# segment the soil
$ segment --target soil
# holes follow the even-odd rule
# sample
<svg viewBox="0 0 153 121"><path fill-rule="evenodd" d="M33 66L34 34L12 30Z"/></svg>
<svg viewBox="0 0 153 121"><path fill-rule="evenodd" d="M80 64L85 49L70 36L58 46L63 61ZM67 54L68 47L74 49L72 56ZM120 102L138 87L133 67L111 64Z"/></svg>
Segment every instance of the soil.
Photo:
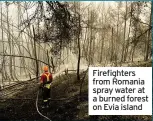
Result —
<svg viewBox="0 0 153 121"><path fill-rule="evenodd" d="M24 120L22 121L31 120L46 120L46 119L39 115L36 109L36 100L38 89L39 91L39 97L38 106L39 110L42 114L46 116L52 120L68 120L77 119L77 113L79 109L77 107L78 103L79 105L78 95L73 96L73 98L72 99L67 97L67 98L61 93L58 92L60 91L55 89L58 87L53 87L51 91L52 96L51 94L52 99L50 102L50 107L45 109L42 109L42 101L41 90L39 90L38 85L36 87L36 83L31 83L29 86L29 84L24 87L21 92L22 93L19 93L13 97L12 98L0 101L0 120ZM87 95L80 101L87 101L88 96ZM59 95L60 93L61 95L61 96Z"/></svg>

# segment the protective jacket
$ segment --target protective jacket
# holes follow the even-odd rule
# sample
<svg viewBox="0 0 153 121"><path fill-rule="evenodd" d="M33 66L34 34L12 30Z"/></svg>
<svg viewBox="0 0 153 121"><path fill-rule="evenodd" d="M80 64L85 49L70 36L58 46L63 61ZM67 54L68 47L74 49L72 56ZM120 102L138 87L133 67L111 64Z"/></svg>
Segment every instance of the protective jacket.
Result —
<svg viewBox="0 0 153 121"><path fill-rule="evenodd" d="M47 88L50 89L51 83L53 79L52 74L50 73L46 72L42 74L41 77L41 82L44 88L45 87Z"/></svg>

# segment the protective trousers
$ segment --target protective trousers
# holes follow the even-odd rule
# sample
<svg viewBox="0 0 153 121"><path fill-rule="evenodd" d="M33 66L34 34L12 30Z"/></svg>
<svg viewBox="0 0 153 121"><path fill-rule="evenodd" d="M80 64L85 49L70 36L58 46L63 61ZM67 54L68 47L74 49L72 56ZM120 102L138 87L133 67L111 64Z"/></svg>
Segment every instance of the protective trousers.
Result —
<svg viewBox="0 0 153 121"><path fill-rule="evenodd" d="M49 105L50 93L50 88L48 88L44 87L43 90L43 98L44 106L45 106Z"/></svg>

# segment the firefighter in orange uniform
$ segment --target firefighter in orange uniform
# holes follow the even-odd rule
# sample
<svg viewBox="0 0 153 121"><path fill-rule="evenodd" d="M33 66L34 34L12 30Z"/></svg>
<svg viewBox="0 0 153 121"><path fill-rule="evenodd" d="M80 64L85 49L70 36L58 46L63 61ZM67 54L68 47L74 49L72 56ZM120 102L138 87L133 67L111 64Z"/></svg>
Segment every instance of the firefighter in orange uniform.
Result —
<svg viewBox="0 0 153 121"><path fill-rule="evenodd" d="M49 71L48 66L44 66L43 69L44 72L41 76L40 82L40 86L42 87L43 100L44 106L43 104L43 108L48 107L49 107L50 92L51 85L53 78L51 73L49 73Z"/></svg>

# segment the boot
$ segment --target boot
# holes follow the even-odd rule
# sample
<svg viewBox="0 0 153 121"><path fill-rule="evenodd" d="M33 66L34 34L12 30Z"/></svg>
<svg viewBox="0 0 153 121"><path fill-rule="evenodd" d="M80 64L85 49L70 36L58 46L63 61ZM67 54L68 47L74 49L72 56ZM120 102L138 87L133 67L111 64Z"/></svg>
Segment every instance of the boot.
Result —
<svg viewBox="0 0 153 121"><path fill-rule="evenodd" d="M47 107L47 102L44 102L42 107L43 109Z"/></svg>
<svg viewBox="0 0 153 121"><path fill-rule="evenodd" d="M49 102L48 100L47 105L46 107L49 108Z"/></svg>
<svg viewBox="0 0 153 121"><path fill-rule="evenodd" d="M45 105L43 105L42 108L43 110L45 107Z"/></svg>

